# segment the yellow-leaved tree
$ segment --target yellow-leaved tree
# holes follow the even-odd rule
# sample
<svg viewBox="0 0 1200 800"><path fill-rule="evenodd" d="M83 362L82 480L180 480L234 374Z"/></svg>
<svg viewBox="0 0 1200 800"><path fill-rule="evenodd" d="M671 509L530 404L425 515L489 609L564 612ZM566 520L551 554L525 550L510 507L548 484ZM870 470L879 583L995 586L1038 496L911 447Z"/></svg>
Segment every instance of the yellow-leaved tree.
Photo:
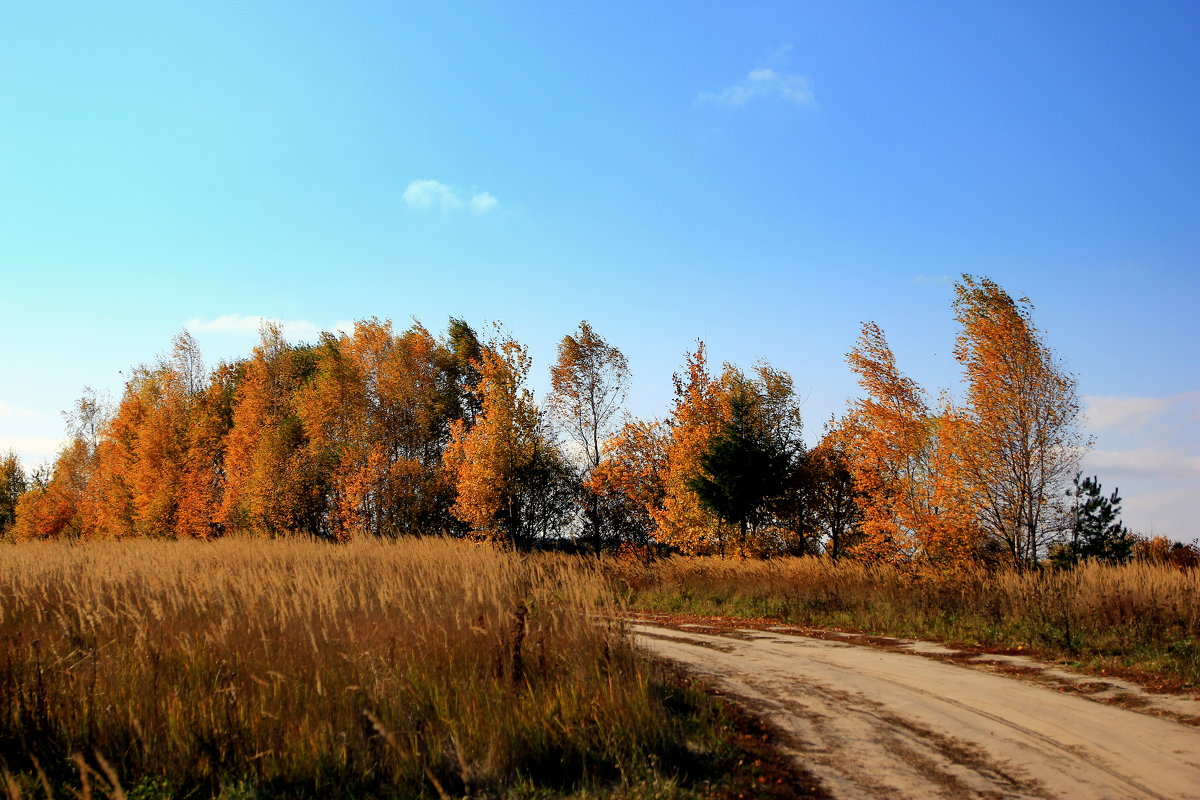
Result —
<svg viewBox="0 0 1200 800"><path fill-rule="evenodd" d="M295 406L299 388L310 379L315 369L314 349L294 346L285 341L280 325L267 322L261 332L261 340L251 359L242 366L242 376L237 385L231 429L226 439L225 484L219 523L229 530L245 530L267 535L299 532L325 536L325 467L311 460L306 431Z"/></svg>
<svg viewBox="0 0 1200 800"><path fill-rule="evenodd" d="M108 417L108 403L89 387L72 410L65 413L69 437L49 471L35 470L28 487L17 500L11 533L15 538L34 539L60 537L86 537L94 533L91 510L95 491L92 483L96 467L97 446Z"/></svg>
<svg viewBox="0 0 1200 800"><path fill-rule="evenodd" d="M347 539L359 532L377 536L444 531L444 516L452 493L441 466L442 451L449 438L449 426L456 409L454 387L446 369L447 354L433 336L420 324L397 336L390 322L373 319L357 322L352 333L335 337L327 333L316 353L316 371L312 380L300 391L296 406L309 440L310 459L327 471L328 530L337 539Z"/></svg>
<svg viewBox="0 0 1200 800"><path fill-rule="evenodd" d="M674 375L675 397L672 411L667 421L669 432L662 475L663 498L661 505L649 510L658 541L688 554L719 553L732 531L732 527L721 522L717 516L705 508L691 487L691 483L701 471L700 460L718 431L722 420L721 401L717 383L708 372L705 344L701 340L693 352L686 355L684 375Z"/></svg>
<svg viewBox="0 0 1200 800"><path fill-rule="evenodd" d="M595 496L611 516L613 523L621 532L622 540L648 555L651 542L656 536L655 510L661 508L665 495L665 479L670 436L666 424L660 421L629 420L605 442L601 461L587 478L584 488Z"/></svg>
<svg viewBox="0 0 1200 800"><path fill-rule="evenodd" d="M858 343L848 355L848 361L866 395L856 402L831 432L832 442L845 454L860 508L863 539L854 550L864 558L953 569L974 561L979 555L980 538L964 487L957 441L963 436L962 420L943 402L943 414L934 414L920 386L900 371L882 330L875 323L865 323Z"/></svg>
<svg viewBox="0 0 1200 800"><path fill-rule="evenodd" d="M557 532L570 509L572 488L564 459L529 390L524 385L531 363L526 348L507 336L483 347L476 367L480 378L474 391L479 399L479 410L469 428L464 420L454 421L443 463L458 494L451 513L470 526L476 536L512 547L527 548L534 540Z"/></svg>
<svg viewBox="0 0 1200 800"><path fill-rule="evenodd" d="M1055 504L1077 471L1080 457L1089 443L1080 426L1081 411L1074 378L1065 372L1032 319L1032 304L1025 298L1015 300L991 279L963 275L955 287L954 313L960 329L954 353L966 372L967 404L956 423L960 431L956 455L981 524L1008 562L1018 568L1035 567L1047 544L1059 534L1052 523L1056 515Z"/></svg>

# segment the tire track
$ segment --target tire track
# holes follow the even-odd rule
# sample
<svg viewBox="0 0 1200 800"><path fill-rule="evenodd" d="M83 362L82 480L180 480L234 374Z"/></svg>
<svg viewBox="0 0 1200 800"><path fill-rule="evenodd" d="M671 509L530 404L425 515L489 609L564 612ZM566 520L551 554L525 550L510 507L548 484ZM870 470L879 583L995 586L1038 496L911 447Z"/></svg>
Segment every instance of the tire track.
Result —
<svg viewBox="0 0 1200 800"><path fill-rule="evenodd" d="M788 750L838 798L933 797L1054 798L1200 798L1200 730L1163 719L1061 693L1003 675L903 653L774 631L734 630L723 636L636 622L629 629L644 650L676 662L742 700L771 721L789 740Z"/></svg>

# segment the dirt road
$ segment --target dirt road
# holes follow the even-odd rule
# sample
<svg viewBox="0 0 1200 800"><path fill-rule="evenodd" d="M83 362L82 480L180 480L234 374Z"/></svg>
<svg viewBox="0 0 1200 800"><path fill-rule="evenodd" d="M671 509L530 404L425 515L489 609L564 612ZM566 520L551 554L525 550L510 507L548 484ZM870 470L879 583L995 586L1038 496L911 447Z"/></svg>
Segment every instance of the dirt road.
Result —
<svg viewBox="0 0 1200 800"><path fill-rule="evenodd" d="M991 670L956 662L947 649L925 643L896 642L885 648L791 633L785 628L715 630L698 626L665 627L646 620L633 620L629 627L640 647L679 664L769 719L783 733L784 747L837 798L1200 798L1200 729L1163 716L1136 711L1061 690L1064 672L1052 670L1050 680L1022 680L993 670L1012 661L1010 672L1033 671L1018 658L987 659ZM1099 695L1116 690L1121 698L1149 708L1156 701L1131 695L1137 689L1079 677ZM1200 702L1187 698L1165 698L1163 714L1200 713Z"/></svg>

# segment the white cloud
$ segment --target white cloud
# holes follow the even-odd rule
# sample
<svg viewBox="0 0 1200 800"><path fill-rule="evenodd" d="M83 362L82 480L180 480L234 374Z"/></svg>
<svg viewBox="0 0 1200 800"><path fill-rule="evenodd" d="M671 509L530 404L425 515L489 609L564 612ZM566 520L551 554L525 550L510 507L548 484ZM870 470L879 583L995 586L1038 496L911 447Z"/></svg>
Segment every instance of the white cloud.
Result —
<svg viewBox="0 0 1200 800"><path fill-rule="evenodd" d="M435 210L445 212L453 212L468 208L473 212L479 214L486 214L498 208L499 200L488 191L462 193L453 187L435 180L424 179L411 181L401 196L410 209L422 211Z"/></svg>
<svg viewBox="0 0 1200 800"><path fill-rule="evenodd" d="M283 320L251 315L227 314L208 320L193 318L184 325L192 333L211 333L244 337L256 337L264 324L269 322L277 324L282 328L284 337L290 340L315 340L324 329L345 334L353 330L353 323L346 321L337 322L332 328L321 328L306 320Z"/></svg>
<svg viewBox="0 0 1200 800"><path fill-rule="evenodd" d="M435 180L414 180L408 185L403 194L403 198L410 208L425 210L430 209L439 209L443 211L452 211L462 207L462 201L452 188Z"/></svg>
<svg viewBox="0 0 1200 800"><path fill-rule="evenodd" d="M710 104L727 108L739 108L754 100L762 98L771 98L802 107L810 107L816 104L812 80L808 76L778 71L770 68L759 68L751 71L741 81L718 92L702 92L697 97L697 102Z"/></svg>
<svg viewBox="0 0 1200 800"><path fill-rule="evenodd" d="M27 471L43 463L52 461L60 449L66 442L66 438L51 436L13 436L0 434L0 454L6 453L10 450L14 451L20 460L23 468Z"/></svg>
<svg viewBox="0 0 1200 800"><path fill-rule="evenodd" d="M1090 428L1097 430L1112 428L1127 431L1143 427L1151 422L1158 421L1167 414L1183 412L1193 420L1200 419L1200 391L1163 397L1107 396L1085 396L1086 414Z"/></svg>
<svg viewBox="0 0 1200 800"><path fill-rule="evenodd" d="M774 63L784 63L790 59L790 54L794 51L794 46L790 43L782 43L769 51L769 60Z"/></svg>
<svg viewBox="0 0 1200 800"><path fill-rule="evenodd" d="M948 285L952 282L952 278L948 275L943 275L931 276L923 274L918 274L912 279L915 284L923 284L932 283Z"/></svg>
<svg viewBox="0 0 1200 800"><path fill-rule="evenodd" d="M1083 464L1085 471L1105 475L1136 475L1154 477L1178 476L1188 473L1195 473L1200 477L1200 455L1179 452L1165 448L1146 447L1128 450L1093 450L1084 457Z"/></svg>
<svg viewBox="0 0 1200 800"><path fill-rule="evenodd" d="M1160 491L1150 491L1140 494L1129 495L1122 489L1122 520L1139 534L1155 536L1161 535L1177 541L1187 542L1200 540L1200 532L1196 521L1200 512L1200 502L1194 487L1178 487ZM1133 519L1137 524L1130 524ZM1104 486L1106 493L1109 487Z"/></svg>
<svg viewBox="0 0 1200 800"><path fill-rule="evenodd" d="M36 417L41 416L36 412L28 409L12 406L0 400L0 417Z"/></svg>
<svg viewBox="0 0 1200 800"><path fill-rule="evenodd" d="M488 213L497 207L499 203L497 199L488 192L482 192L472 196L470 203L471 209L476 213Z"/></svg>
<svg viewBox="0 0 1200 800"><path fill-rule="evenodd" d="M1126 524L1137 532L1153 532L1183 541L1195 539L1200 516L1200 391L1193 391L1174 395L1155 397L1125 396L1084 396L1088 428L1096 434L1097 449L1086 454L1080 465L1086 475L1097 475L1106 492L1119 488L1124 501L1122 515Z"/></svg>

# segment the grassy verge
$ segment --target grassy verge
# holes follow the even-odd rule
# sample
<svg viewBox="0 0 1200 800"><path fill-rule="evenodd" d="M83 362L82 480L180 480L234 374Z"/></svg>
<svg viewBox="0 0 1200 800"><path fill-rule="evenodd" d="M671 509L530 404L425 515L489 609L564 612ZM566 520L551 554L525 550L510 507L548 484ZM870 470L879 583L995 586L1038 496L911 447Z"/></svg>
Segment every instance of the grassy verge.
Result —
<svg viewBox="0 0 1200 800"><path fill-rule="evenodd" d="M592 564L568 557L507 555L485 547L435 540L329 546L312 541L227 541L211 543L165 542L30 543L0 547L0 784L11 797L243 798L290 797L693 797L745 793L746 736L719 701L638 656L617 629L597 622L616 617L609 580Z"/></svg>
<svg viewBox="0 0 1200 800"><path fill-rule="evenodd" d="M778 619L790 623L854 630L872 634L934 639L964 645L1033 653L1097 672L1118 672L1164 688L1200 688L1200 572L1140 564L1117 567L1088 565L1069 572L1031 574L974 572L952 575L916 575L897 569L810 558L746 561L705 558L672 558L649 565L630 563L612 564L608 567L631 607L668 612Z"/></svg>

